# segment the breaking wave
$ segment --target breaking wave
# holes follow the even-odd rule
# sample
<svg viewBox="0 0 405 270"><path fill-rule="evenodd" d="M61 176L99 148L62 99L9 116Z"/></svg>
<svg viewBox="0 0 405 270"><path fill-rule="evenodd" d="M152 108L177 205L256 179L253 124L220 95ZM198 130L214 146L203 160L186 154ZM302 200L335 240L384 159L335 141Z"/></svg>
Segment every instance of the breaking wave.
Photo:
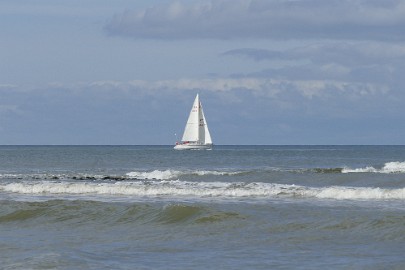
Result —
<svg viewBox="0 0 405 270"><path fill-rule="evenodd" d="M156 170L148 172L138 171L131 172L126 174L129 178L134 179L145 179L143 180L152 179L164 180L175 179L179 177L179 176L186 175L195 175L199 176L212 175L217 175L221 176L226 175L236 175L241 173L243 172L232 172L218 171L196 170L185 170L187 171L172 170L168 169L170 170Z"/></svg>
<svg viewBox="0 0 405 270"><path fill-rule="evenodd" d="M296 173L300 174L305 173L327 174L354 173L373 173L394 174L405 173L405 162L389 162L384 164L381 168L371 166L367 166L362 168L337 167L325 168L279 168L275 167L244 170L231 170L227 171L215 170L178 170L174 169L141 171L142 170L119 174L75 173L70 172L64 173L53 173L49 172L41 173L27 173L23 174L13 173L0 173L0 179L17 180L66 180L107 181L122 181L145 180L189 180L188 177L221 176L241 176L254 175L257 173L262 175L268 173Z"/></svg>
<svg viewBox="0 0 405 270"><path fill-rule="evenodd" d="M221 182L193 182L174 180L163 180L161 181L138 181L107 183L87 182L59 182L51 181L29 182L10 183L0 185L0 191L12 193L39 195L52 195L56 194L75 195L105 195L118 196L122 195L143 198L169 197L170 198L189 198L193 199L204 198L233 199L231 198L255 198L259 199L264 198L312 198L346 200L405 200L405 188L392 189L361 187L348 187L332 186L319 188L294 185L288 185L268 183L247 183L241 182L237 183Z"/></svg>
<svg viewBox="0 0 405 270"><path fill-rule="evenodd" d="M374 168L376 167L369 166L362 168L357 168L353 169L349 168L344 168L342 169L342 173L387 173L385 174L394 173L405 173L405 162L389 162L384 164L384 166L380 169Z"/></svg>
<svg viewBox="0 0 405 270"><path fill-rule="evenodd" d="M42 173L28 174L11 174L13 173L0 174L0 179L13 179L26 180L30 179L39 180L113 180L117 181L130 180L174 180L186 175L191 176L207 176L211 175L216 176L227 176L242 174L245 172L237 171L234 172L230 171L220 171L212 170L214 171L204 170L183 170L185 171L167 169L167 170L139 171L135 171L127 173L123 175L102 175L94 174L78 173L74 174L70 173L64 174Z"/></svg>

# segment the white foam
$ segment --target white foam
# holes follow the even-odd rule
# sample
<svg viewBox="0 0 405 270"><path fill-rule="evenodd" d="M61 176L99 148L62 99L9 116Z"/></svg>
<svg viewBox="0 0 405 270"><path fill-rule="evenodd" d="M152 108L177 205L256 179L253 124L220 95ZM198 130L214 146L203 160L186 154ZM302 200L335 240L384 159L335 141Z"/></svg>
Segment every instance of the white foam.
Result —
<svg viewBox="0 0 405 270"><path fill-rule="evenodd" d="M140 179L157 179L161 180L172 179L177 178L182 173L181 171L169 170L163 170L165 171L157 170L153 170L155 171L145 172L138 172L136 171L127 173L126 175L131 178Z"/></svg>
<svg viewBox="0 0 405 270"><path fill-rule="evenodd" d="M144 180L151 179L163 180L176 179L181 176L184 175L196 175L200 176L211 175L235 175L241 173L239 172L230 172L218 171L196 170L191 170L193 171L185 170L186 171L172 170L169 169L167 170L142 171L135 171L127 173L126 176L130 177L131 178Z"/></svg>
<svg viewBox="0 0 405 270"><path fill-rule="evenodd" d="M357 188L351 187L326 187L328 188L323 188L318 191L315 197L320 198L334 199L345 200L379 200L396 199L405 200L405 188L399 189L387 189L377 188L355 187Z"/></svg>
<svg viewBox="0 0 405 270"><path fill-rule="evenodd" d="M342 169L342 173L376 173L379 171L373 167L369 166L370 167L361 168L357 168L353 169L349 168L344 168Z"/></svg>
<svg viewBox="0 0 405 270"><path fill-rule="evenodd" d="M293 185L286 185L267 183L254 183L206 182L191 182L176 180L164 180L162 181L137 181L108 183L86 182L54 182L50 181L10 183L0 185L0 190L4 192L24 194L43 195L61 194L74 195L111 195L115 196L124 195L136 197L156 197L165 196L177 198L181 197L196 198L206 198L206 197L227 199L232 198L266 198L289 197L330 199L345 200L385 200L389 199L400 200L405 200L405 188L395 189L389 189L362 187L349 187L333 186L318 188Z"/></svg>
<svg viewBox="0 0 405 270"><path fill-rule="evenodd" d="M386 163L382 169L383 172L386 173L405 173L405 162L388 162L390 163Z"/></svg>
<svg viewBox="0 0 405 270"><path fill-rule="evenodd" d="M204 171L194 171L190 174L195 174L200 176L209 175L220 175L218 176L227 175L236 175L241 173L243 173L238 171L236 172L232 172L216 171L206 171L202 170Z"/></svg>
<svg viewBox="0 0 405 270"><path fill-rule="evenodd" d="M405 162L387 162L381 169L377 169L371 166L370 166L363 168L357 168L353 169L349 168L344 168L341 173L387 173L385 174L394 173L405 173Z"/></svg>

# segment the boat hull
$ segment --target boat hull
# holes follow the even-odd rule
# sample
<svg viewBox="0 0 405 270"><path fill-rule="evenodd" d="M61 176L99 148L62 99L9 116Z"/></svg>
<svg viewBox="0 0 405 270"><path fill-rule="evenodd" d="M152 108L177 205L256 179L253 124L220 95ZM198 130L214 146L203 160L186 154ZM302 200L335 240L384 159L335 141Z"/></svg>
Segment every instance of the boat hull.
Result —
<svg viewBox="0 0 405 270"><path fill-rule="evenodd" d="M212 144L178 144L174 146L175 151L176 150L211 150L212 148Z"/></svg>

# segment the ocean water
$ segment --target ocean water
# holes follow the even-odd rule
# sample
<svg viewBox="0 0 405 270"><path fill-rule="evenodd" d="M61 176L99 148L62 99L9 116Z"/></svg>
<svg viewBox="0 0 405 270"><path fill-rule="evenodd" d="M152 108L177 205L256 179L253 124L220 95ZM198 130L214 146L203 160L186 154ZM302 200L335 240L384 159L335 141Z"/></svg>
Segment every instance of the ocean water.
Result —
<svg viewBox="0 0 405 270"><path fill-rule="evenodd" d="M211 151L174 151L171 146L0 146L0 269L405 269L405 146L217 146Z"/></svg>

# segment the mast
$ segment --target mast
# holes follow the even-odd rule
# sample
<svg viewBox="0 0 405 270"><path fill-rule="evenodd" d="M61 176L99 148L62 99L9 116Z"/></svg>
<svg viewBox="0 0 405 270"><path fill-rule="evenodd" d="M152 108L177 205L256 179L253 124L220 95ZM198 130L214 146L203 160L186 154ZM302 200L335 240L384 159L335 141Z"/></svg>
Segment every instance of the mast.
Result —
<svg viewBox="0 0 405 270"><path fill-rule="evenodd" d="M199 138L198 143L203 144L205 143L205 122L203 113L202 108L201 102L199 102L198 109L198 115L199 119L198 126L198 130Z"/></svg>

